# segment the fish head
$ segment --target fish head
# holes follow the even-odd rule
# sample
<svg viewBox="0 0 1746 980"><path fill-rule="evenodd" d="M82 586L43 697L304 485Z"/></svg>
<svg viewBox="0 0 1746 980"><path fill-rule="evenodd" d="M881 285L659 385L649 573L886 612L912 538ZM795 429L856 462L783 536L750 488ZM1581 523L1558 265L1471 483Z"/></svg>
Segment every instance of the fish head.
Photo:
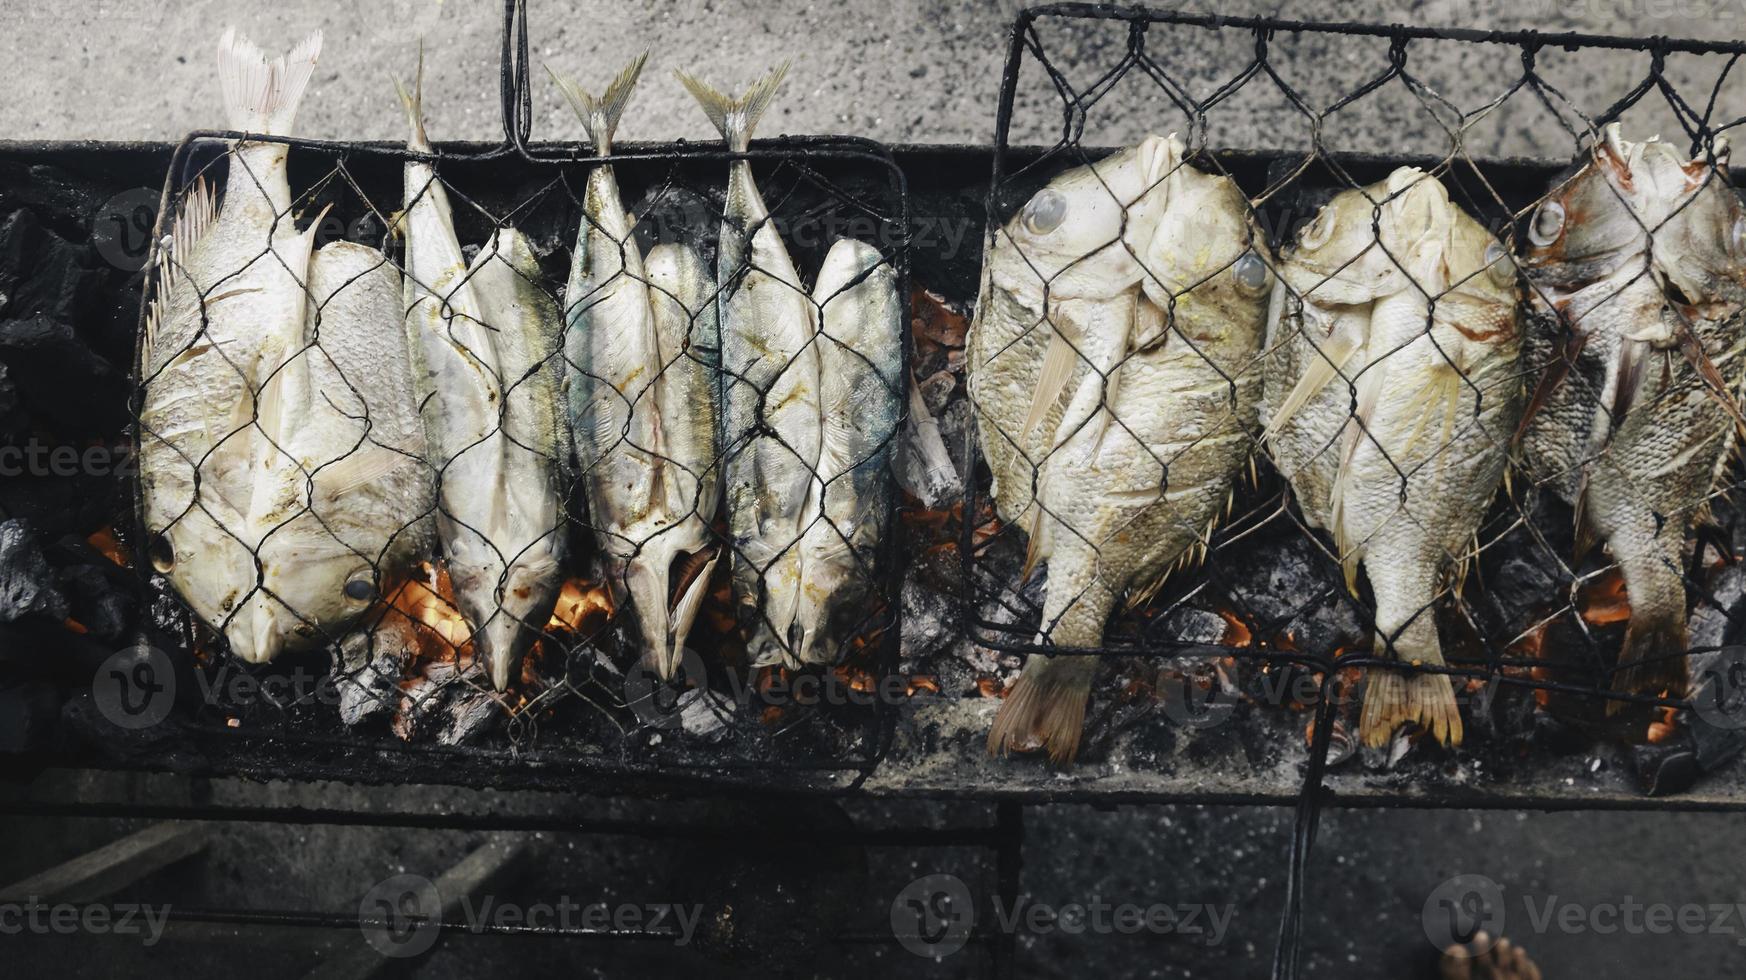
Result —
<svg viewBox="0 0 1746 980"><path fill-rule="evenodd" d="M473 628L471 639L476 655L484 661L495 689L506 689L523 654L538 638L549 617L560 583L557 561L541 540L505 565L490 546L471 540L472 535L461 535L451 541L448 568L459 610Z"/></svg>
<svg viewBox="0 0 1746 980"><path fill-rule="evenodd" d="M373 605L380 591L374 557L354 551L315 524L312 518L305 518L264 539L255 551L259 561L259 588L250 594L226 631L232 650L248 662L265 663L286 650L305 649L329 642Z"/></svg>
<svg viewBox="0 0 1746 980"><path fill-rule="evenodd" d="M277 652L277 646L258 655L253 615L245 606L257 577L254 551L227 528L246 529L245 523L238 517L234 526L214 518L213 513L223 508L215 498L206 506L191 508L167 528L151 534L148 553L153 570L168 577L184 601L206 624L224 633L234 652L247 662L264 662Z"/></svg>
<svg viewBox="0 0 1746 980"><path fill-rule="evenodd" d="M1441 291L1437 266L1459 208L1450 201L1446 190L1438 179L1414 167L1401 167L1377 184L1338 193L1299 233L1286 254L1285 284L1300 297L1309 296L1324 304L1359 305L1417 286L1432 294Z"/></svg>
<svg viewBox="0 0 1746 980"><path fill-rule="evenodd" d="M1746 299L1746 215L1726 176L1729 152L1725 139L1717 139L1712 149L1689 158L1658 138L1635 142L1623 139L1617 122L1606 126L1584 165L1543 200L1528 220L1529 250L1523 262L1537 286L1537 298L1564 306L1573 321L1592 315L1594 308L1606 307L1605 319L1616 313L1624 332L1664 347L1674 339L1661 310L1675 306L1687 321L1731 316Z"/></svg>
<svg viewBox="0 0 1746 980"><path fill-rule="evenodd" d="M1137 145L1060 175L1034 194L998 234L991 258L997 283L1040 309L1045 291L1052 298L1107 298L1130 288L1142 277L1139 257L1152 237L1168 193L1168 177L1183 164L1183 144L1174 136L1149 136Z"/></svg>
<svg viewBox="0 0 1746 980"><path fill-rule="evenodd" d="M1144 252L1142 288L1150 307L1163 312L1167 327L1190 340L1204 355L1216 357L1224 351L1252 353L1259 345L1266 308L1274 283L1274 259L1244 194L1231 179L1182 165L1169 176L1169 189L1154 233ZM1135 347L1145 348L1150 328L1141 327Z"/></svg>

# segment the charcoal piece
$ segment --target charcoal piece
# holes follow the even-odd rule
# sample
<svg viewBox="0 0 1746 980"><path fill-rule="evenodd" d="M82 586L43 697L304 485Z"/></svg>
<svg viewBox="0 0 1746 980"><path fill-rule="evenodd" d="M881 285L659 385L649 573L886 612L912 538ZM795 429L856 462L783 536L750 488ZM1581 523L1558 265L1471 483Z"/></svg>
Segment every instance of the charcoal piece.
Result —
<svg viewBox="0 0 1746 980"><path fill-rule="evenodd" d="M30 615L41 615L53 620L65 620L69 611L68 599L56 588L54 573L44 557L33 529L24 520L12 519L0 524L0 622L13 622Z"/></svg>
<svg viewBox="0 0 1746 980"><path fill-rule="evenodd" d="M127 386L125 376L80 338L69 323L40 314L0 320L0 360L7 364L22 402L39 424L63 433L116 432L126 423ZM69 397L69 392L77 392L79 397Z"/></svg>
<svg viewBox="0 0 1746 980"><path fill-rule="evenodd" d="M71 601L71 615L90 635L106 640L119 640L132 626L137 611L136 578L101 554L83 539L70 535L63 537L45 551L45 556L55 569L58 582Z"/></svg>
<svg viewBox="0 0 1746 980"><path fill-rule="evenodd" d="M1665 796L1681 793L1693 786L1701 772L1696 749L1689 735L1682 733L1670 741L1659 744L1647 744L1632 746L1630 751L1633 765L1645 793L1649 796Z"/></svg>
<svg viewBox="0 0 1746 980"><path fill-rule="evenodd" d="M418 641L416 630L403 616L388 616L371 631L352 632L340 642L340 655L333 662L334 680L339 696L338 710L342 722L349 726L357 726L372 718L385 715L401 702L399 683L406 668L417 657Z"/></svg>
<svg viewBox="0 0 1746 980"><path fill-rule="evenodd" d="M1684 727L1689 732L1695 746L1698 765L1706 771L1715 771L1746 749L1746 646L1728 646L1694 659L1690 700L1694 708L1683 713Z"/></svg>

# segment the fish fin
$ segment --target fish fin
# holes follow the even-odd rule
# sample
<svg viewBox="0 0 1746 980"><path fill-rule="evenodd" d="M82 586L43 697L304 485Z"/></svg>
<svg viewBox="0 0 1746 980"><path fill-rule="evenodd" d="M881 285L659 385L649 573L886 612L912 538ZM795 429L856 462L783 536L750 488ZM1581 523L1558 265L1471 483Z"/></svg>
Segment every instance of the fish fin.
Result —
<svg viewBox="0 0 1746 980"><path fill-rule="evenodd" d="M1051 407L1057 403L1071 376L1078 356L1071 343L1058 331L1054 331L1045 354L1032 400L1018 437L1020 449L1043 420Z"/></svg>
<svg viewBox="0 0 1746 980"><path fill-rule="evenodd" d="M1035 570L1044 552L1041 539L1043 532L1043 511L1040 504L1033 502L1031 514L1028 520L1026 553L1018 580L1022 583L1028 581Z"/></svg>
<svg viewBox="0 0 1746 980"><path fill-rule="evenodd" d="M580 119L599 156L610 156L613 137L621 117L648 57L646 50L637 56L614 77L606 88L603 97L597 100L587 92L572 78L561 74L547 65L547 71Z"/></svg>
<svg viewBox="0 0 1746 980"><path fill-rule="evenodd" d="M1330 502L1331 528L1335 541L1336 556L1340 563L1346 588L1349 594L1357 595L1357 573L1361 558L1360 549L1346 528L1342 513L1343 498L1346 481L1340 477L1346 472L1343 465L1330 490Z"/></svg>
<svg viewBox="0 0 1746 980"><path fill-rule="evenodd" d="M193 248L202 240L216 221L217 213L216 198L204 177L197 177L193 186L183 198L173 219L168 250L160 249L156 262L154 291L147 309L143 341L146 365L152 364L160 334L172 300L177 264L185 263Z"/></svg>
<svg viewBox="0 0 1746 980"><path fill-rule="evenodd" d="M415 457L381 446L367 444L319 469L323 492L332 498L342 497L360 488L377 482L396 470L416 462Z"/></svg>
<svg viewBox="0 0 1746 980"><path fill-rule="evenodd" d="M1286 424L1337 376L1341 375L1345 366L1360 347L1358 339L1337 334L1324 343L1304 370L1303 374L1274 413L1262 435L1262 441L1269 442L1275 440Z"/></svg>
<svg viewBox="0 0 1746 980"><path fill-rule="evenodd" d="M1678 608L1673 614L1652 616L1633 616L1627 626L1611 688L1614 692L1658 695L1665 691L1672 698L1685 698L1688 681L1687 649L1688 637L1683 608ZM1625 706L1626 702L1608 699L1607 714L1614 714Z"/></svg>
<svg viewBox="0 0 1746 980"><path fill-rule="evenodd" d="M1055 766L1066 766L1074 760L1081 742L1091 683L1095 675L1097 658L1089 656L1046 657L1041 654L1031 654L1019 679L998 709L988 738L988 748L991 755L1005 756L1015 749L1025 750L1040 742Z"/></svg>
<svg viewBox="0 0 1746 980"><path fill-rule="evenodd" d="M1520 447L1535 417L1544 409L1559 386L1564 383L1588 340L1588 334L1577 331L1568 336L1560 357L1555 357L1546 367L1533 393L1511 440L1512 451Z"/></svg>
<svg viewBox="0 0 1746 980"><path fill-rule="evenodd" d="M676 77L698 102L706 115L724 139L732 152L743 152L748 149L753 129L772 101L789 68L789 63L785 61L749 87L740 98L735 99L682 71L675 71Z"/></svg>
<svg viewBox="0 0 1746 980"><path fill-rule="evenodd" d="M1581 563L1597 544L1597 533L1588 518L1588 475L1585 469L1579 479L1573 506L1574 553L1572 557L1574 562Z"/></svg>
<svg viewBox="0 0 1746 980"><path fill-rule="evenodd" d="M1464 734L1463 725L1455 699L1450 676L1442 673L1406 673L1396 670L1378 667L1369 669L1359 732L1362 743L1371 748L1382 748L1387 746L1395 730L1402 724L1415 723L1443 745L1460 745Z"/></svg>
<svg viewBox="0 0 1746 980"><path fill-rule="evenodd" d="M218 48L218 69L229 128L262 135L290 136L297 110L321 50L323 36L319 30L312 33L287 54L268 59L264 51L237 32L232 27L222 35Z"/></svg>
<svg viewBox="0 0 1746 980"><path fill-rule="evenodd" d="M390 76L411 128L411 137L408 143L409 148L421 152L429 152L431 147L426 130L422 102L422 94L424 74L424 48L422 37L419 44L418 60L413 88L409 91L397 75Z"/></svg>
<svg viewBox="0 0 1746 980"><path fill-rule="evenodd" d="M1746 416L1720 372L1704 350L1702 344L1688 324L1682 322L1678 331L1678 336L1681 353L1692 367L1710 394L1730 416L1737 427L1746 427Z"/></svg>
<svg viewBox="0 0 1746 980"><path fill-rule="evenodd" d="M1645 343L1626 339L1622 344L1614 366L1615 374L1610 411L1609 435L1617 430L1631 409L1643 383L1650 358L1646 356Z"/></svg>
<svg viewBox="0 0 1746 980"><path fill-rule="evenodd" d="M709 592L709 583L720 560L720 552L718 551L706 563L687 586L674 605L669 618L669 627L672 637L670 659L662 673L663 678L670 678L682 657L685 642L705 599Z"/></svg>

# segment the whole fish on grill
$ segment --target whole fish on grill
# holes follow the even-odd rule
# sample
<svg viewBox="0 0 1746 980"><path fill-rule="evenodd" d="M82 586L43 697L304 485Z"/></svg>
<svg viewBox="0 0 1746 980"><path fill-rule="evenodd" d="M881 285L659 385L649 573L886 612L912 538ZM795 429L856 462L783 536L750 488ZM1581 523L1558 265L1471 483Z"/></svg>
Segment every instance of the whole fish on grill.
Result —
<svg viewBox="0 0 1746 980"><path fill-rule="evenodd" d="M271 651L291 637L290 646L332 641L427 556L433 545L434 486L423 425L414 394L408 338L401 328L401 278L379 250L351 242L335 242L317 250L309 266L305 345L267 379L260 394L249 523L261 536L254 550L261 567L261 591L247 601L238 618L252 617L255 649Z"/></svg>
<svg viewBox="0 0 1746 980"><path fill-rule="evenodd" d="M559 388L557 349L562 313L545 289L537 258L526 238L512 227L498 228L469 264L457 239L450 200L430 161L410 158L404 166L404 208L398 223L405 245L407 328L417 340L422 377L416 378L438 482L436 523L459 610L471 628L470 642L498 690L508 685L523 654L546 626L561 585L562 533L560 511L568 437ZM421 107L422 54L418 82L410 93L396 83L411 126L410 150L430 154Z"/></svg>
<svg viewBox="0 0 1746 980"><path fill-rule="evenodd" d="M1119 222L1111 201L1074 174L1039 193L1008 229L1009 241L1045 234L1052 222L1066 240L1098 246L1071 293L1050 295L1056 342L1071 341L1070 355L1085 366L1068 372L1045 366L1037 395L1042 404L1019 418L1015 382L1001 373L998 359L1014 346L997 344L991 334L1024 319L1010 312L1017 296L1001 285L1015 267L996 253L988 256L993 272L975 327L983 377L973 376L973 391L992 402L982 419L985 446L1009 432L1025 435L1004 453L1009 491L996 491L1004 513L1029 518L1029 567L1048 566L1039 642L1064 648L1063 656L1033 655L996 715L988 744L995 753L1040 742L1057 764L1071 761L1078 748L1096 657L1071 655L1072 649L1101 646L1106 622L1119 603L1137 607L1155 594L1171 567L1193 560L1230 504L1235 480L1251 454L1260 384L1257 365L1269 296L1271 258L1241 190L1228 178L1208 175L1183 162L1181 145L1172 137L1116 157L1133 202L1127 226L1133 253L1094 232L1100 222L1112 235ZM1121 273L1120 288L1090 277L1090 270L1104 264ZM1053 372L1070 374L1064 404L1055 405ZM1081 270L1065 251L1045 253L1067 270ZM1030 477L1026 456L1041 462Z"/></svg>
<svg viewBox="0 0 1746 980"><path fill-rule="evenodd" d="M1415 168L1400 168L1380 183L1336 195L1285 253L1271 320L1262 417L1268 446L1280 472L1290 481L1307 522L1330 532L1350 590L1361 563L1375 596L1376 652L1418 665L1443 666L1434 606L1463 561L1502 476L1524 401L1515 267L1501 243L1451 201L1439 180ZM1459 743L1463 730L1448 674L1371 670L1360 731L1367 745L1382 745L1402 723L1416 722L1445 744Z"/></svg>
<svg viewBox="0 0 1746 980"><path fill-rule="evenodd" d="M716 372L713 352L718 344L713 280L694 250L681 245L657 245L645 259L635 239L634 220L623 206L612 166L601 164L590 170L566 295L565 384L573 438L594 532L610 564L609 577L616 594L630 596L648 662L663 679L674 675L718 557L711 529L720 493L716 464ZM571 80L554 74L601 156L610 155L612 136L645 61L646 53L627 65L597 101ZM672 582L674 568L691 573L688 581Z"/></svg>
<svg viewBox="0 0 1746 980"><path fill-rule="evenodd" d="M1741 313L1746 304L1746 214L1727 178L1728 146L1719 138L1711 153L1688 159L1668 143L1626 141L1616 123L1606 127L1581 169L1553 192L1531 218L1525 265L1532 287L1527 359L1541 377L1523 433L1524 460L1530 475L1575 507L1579 562L1596 541L1604 542L1623 574L1631 611L1613 689L1626 692L1685 694L1688 606L1682 573L1687 530L1704 515L1740 420L1738 396L1746 371Z"/></svg>
<svg viewBox="0 0 1746 980"><path fill-rule="evenodd" d="M992 494L998 516L1009 525L1032 522L1037 468L1052 445L1064 408L1064 396L1082 377L1089 363L1082 350L1092 337L1123 334L1127 326L1114 300L1133 289L1144 277L1139 260L1157 227L1165 193L1165 178L1180 162L1183 148L1177 139L1151 136L1132 148L1060 174L1028 201L1016 216L992 234L984 254L981 289L967 340L967 381L984 456L993 475Z"/></svg>
<svg viewBox="0 0 1746 980"><path fill-rule="evenodd" d="M285 144L240 140L228 152L222 208L205 180L198 180L180 203L166 244L160 249L155 284L138 357L144 394L140 417L141 501L151 564L168 578L202 620L225 634L233 653L246 661L262 663L299 638L258 623L255 610L243 611L244 601L264 609L254 556L262 531L248 523L254 486L257 398L269 374L304 343L306 288L314 228L299 231L291 200ZM218 70L230 128L274 136L288 135L322 44L315 33L286 55L272 58L231 29L218 42Z"/></svg>
<svg viewBox="0 0 1746 980"><path fill-rule="evenodd" d="M839 659L840 643L870 616L870 602L875 596L875 565L889 504L890 465L906 395L903 362L904 311L893 266L874 246L845 238L832 245L818 276L812 296L820 308L821 438L816 468L822 497L817 518L804 530L799 547L801 584L796 621L801 634L788 664L831 663Z"/></svg>
<svg viewBox="0 0 1746 980"><path fill-rule="evenodd" d="M765 665L795 659L802 629L797 621L802 591L801 537L820 514L822 483L816 471L822 438L819 309L804 286L757 186L749 160L731 163L717 259L718 303L721 359L720 436L735 595L754 664ZM746 152L754 125L769 106L788 68L783 64L735 99L684 73L677 74L733 152Z"/></svg>

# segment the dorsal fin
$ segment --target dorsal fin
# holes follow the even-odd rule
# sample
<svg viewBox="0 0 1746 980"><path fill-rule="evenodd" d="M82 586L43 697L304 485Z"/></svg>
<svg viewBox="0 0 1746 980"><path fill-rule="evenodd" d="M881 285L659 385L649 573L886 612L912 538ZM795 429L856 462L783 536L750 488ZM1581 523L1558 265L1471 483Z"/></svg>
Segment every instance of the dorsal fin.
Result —
<svg viewBox="0 0 1746 980"><path fill-rule="evenodd" d="M145 364L151 364L159 333L167 316L173 293L177 265L185 261L216 221L217 211L215 197L203 177L199 177L183 198L174 215L166 247L160 246L156 259L153 294L147 309L144 332Z"/></svg>

